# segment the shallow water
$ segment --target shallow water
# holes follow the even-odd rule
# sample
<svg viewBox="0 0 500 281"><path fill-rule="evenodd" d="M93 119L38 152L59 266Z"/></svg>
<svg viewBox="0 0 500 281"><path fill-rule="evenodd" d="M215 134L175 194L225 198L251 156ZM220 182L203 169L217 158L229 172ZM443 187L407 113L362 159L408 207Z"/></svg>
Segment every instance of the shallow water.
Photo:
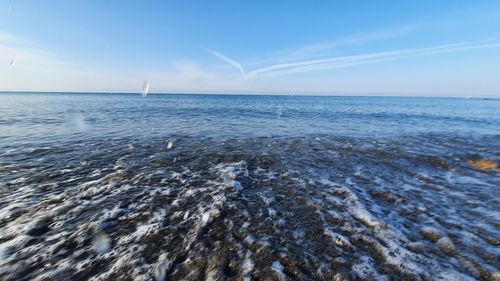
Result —
<svg viewBox="0 0 500 281"><path fill-rule="evenodd" d="M83 94L0 94L0 279L5 280L227 280L493 280L500 278L500 182L498 170L479 171L466 162L473 158L500 162L500 100L406 98L149 95L143 99L139 95Z"/></svg>

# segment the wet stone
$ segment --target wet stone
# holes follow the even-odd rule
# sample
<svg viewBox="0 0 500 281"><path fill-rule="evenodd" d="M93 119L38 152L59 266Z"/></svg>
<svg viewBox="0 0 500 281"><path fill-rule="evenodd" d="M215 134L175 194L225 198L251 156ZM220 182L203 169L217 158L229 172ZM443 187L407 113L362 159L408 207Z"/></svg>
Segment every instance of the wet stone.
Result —
<svg viewBox="0 0 500 281"><path fill-rule="evenodd" d="M435 242L439 245L443 252L449 255L453 254L455 251L455 247L452 241L447 237L443 237L439 239Z"/></svg>
<svg viewBox="0 0 500 281"><path fill-rule="evenodd" d="M409 249L414 252L419 253L423 253L428 250L425 244L421 242L410 242L412 243L408 243L408 249Z"/></svg>
<svg viewBox="0 0 500 281"><path fill-rule="evenodd" d="M443 236L443 233L435 228L431 227L422 227L420 231L421 234L424 238L433 242L435 242Z"/></svg>
<svg viewBox="0 0 500 281"><path fill-rule="evenodd" d="M92 143L92 150L63 164L74 169L69 175L79 175L75 180L51 188L37 189L29 183L35 179L48 183L55 180L41 174L54 175L60 170L46 163L36 171L38 178L30 176L30 170L24 170L27 179L11 183L1 196L0 247L4 249L0 266L0 280L8 280L18 264L26 264L26 269L17 271L15 280L59 280L161 280L452 280L457 276L464 279L492 280L499 264L495 249L498 244L498 222L491 220L498 206L495 172L481 173L463 165L451 172L430 162L426 155L444 152L436 158L451 163L450 146L426 147L436 145L418 137L383 144L373 143L367 150L360 140L321 136L321 142L305 138L269 138L221 141L208 138L177 138L172 149L165 148L165 138L136 141L126 139ZM97 240L92 238L104 231L109 238ZM353 176L361 162L363 177ZM129 153L132 144L134 153Z"/></svg>
<svg viewBox="0 0 500 281"><path fill-rule="evenodd" d="M333 268L336 269L343 269L350 268L352 265L346 258L342 257L336 257L338 258L334 258L331 263Z"/></svg>
<svg viewBox="0 0 500 281"><path fill-rule="evenodd" d="M387 191L374 190L370 190L370 193L374 196L381 199L385 200L387 203L392 204L394 205L398 200L398 198L394 195Z"/></svg>
<svg viewBox="0 0 500 281"><path fill-rule="evenodd" d="M472 160L469 160L468 163L475 168L484 171L491 170L500 168L499 167L499 164L493 161L484 159L476 159Z"/></svg>
<svg viewBox="0 0 500 281"><path fill-rule="evenodd" d="M489 244L493 246L498 246L496 247L500 246L500 238L490 237L492 236L488 236L484 238L485 241L489 243Z"/></svg>
<svg viewBox="0 0 500 281"><path fill-rule="evenodd" d="M51 230L50 223L51 223L50 219L43 219L38 221L37 221L33 227L27 232L28 235L35 236L39 236L43 235L49 231Z"/></svg>

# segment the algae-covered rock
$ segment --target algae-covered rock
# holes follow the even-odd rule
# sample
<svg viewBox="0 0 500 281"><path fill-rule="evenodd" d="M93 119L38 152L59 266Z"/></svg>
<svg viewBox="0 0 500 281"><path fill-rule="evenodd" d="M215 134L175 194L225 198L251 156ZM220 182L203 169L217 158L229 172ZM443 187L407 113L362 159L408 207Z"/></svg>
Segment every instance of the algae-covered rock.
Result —
<svg viewBox="0 0 500 281"><path fill-rule="evenodd" d="M424 238L433 242L435 242L439 240L443 235L442 232L432 227L423 227L420 231L420 232Z"/></svg>
<svg viewBox="0 0 500 281"><path fill-rule="evenodd" d="M498 169L498 163L488 160L481 159L477 160L470 160L467 162L475 168L481 170L485 170Z"/></svg>
<svg viewBox="0 0 500 281"><path fill-rule="evenodd" d="M455 247L452 241L447 237L441 237L436 243L439 245L443 252L449 255L454 253L455 251Z"/></svg>

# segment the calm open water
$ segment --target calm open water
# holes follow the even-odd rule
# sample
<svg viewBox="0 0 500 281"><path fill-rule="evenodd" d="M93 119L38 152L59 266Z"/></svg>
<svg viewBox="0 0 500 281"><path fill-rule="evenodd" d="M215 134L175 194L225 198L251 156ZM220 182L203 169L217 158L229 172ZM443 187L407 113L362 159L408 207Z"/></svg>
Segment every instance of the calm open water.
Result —
<svg viewBox="0 0 500 281"><path fill-rule="evenodd" d="M100 94L0 93L0 280L415 280L500 280L500 175L498 169L479 170L467 162L478 158L500 163L500 100L441 98L341 97L198 95L172 95Z"/></svg>

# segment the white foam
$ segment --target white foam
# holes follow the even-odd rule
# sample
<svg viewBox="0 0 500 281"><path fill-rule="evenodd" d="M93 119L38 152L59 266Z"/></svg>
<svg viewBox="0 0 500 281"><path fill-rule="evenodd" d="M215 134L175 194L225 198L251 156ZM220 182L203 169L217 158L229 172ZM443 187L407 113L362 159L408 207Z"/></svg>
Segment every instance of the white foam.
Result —
<svg viewBox="0 0 500 281"><path fill-rule="evenodd" d="M210 212L207 212L203 213L201 220L202 224L205 225L209 222L210 218Z"/></svg>
<svg viewBox="0 0 500 281"><path fill-rule="evenodd" d="M348 239L344 236L334 232L331 230L327 228L325 228L324 231L325 235L326 235L331 238L334 244L341 247L345 248L349 248L352 247L352 246Z"/></svg>
<svg viewBox="0 0 500 281"><path fill-rule="evenodd" d="M366 257L362 257L362 261L360 263L354 264L351 268L352 271L362 280L379 280L378 275L376 271L372 265L372 262Z"/></svg>
<svg viewBox="0 0 500 281"><path fill-rule="evenodd" d="M440 273L436 276L434 277L438 280L447 281L475 281L476 279L458 272L456 271L449 270Z"/></svg>
<svg viewBox="0 0 500 281"><path fill-rule="evenodd" d="M254 268L254 264L251 258L250 257L250 252L247 252L247 253L244 260L242 265L241 266L241 272L245 279L246 280L251 280L250 274L251 272Z"/></svg>
<svg viewBox="0 0 500 281"><path fill-rule="evenodd" d="M283 271L284 270L284 266L278 261L274 261L271 267L273 271L274 271L276 275L279 280L287 280L286 276Z"/></svg>
<svg viewBox="0 0 500 281"><path fill-rule="evenodd" d="M277 212L272 208L268 208L268 212L270 217L274 217L273 218L277 216Z"/></svg>

